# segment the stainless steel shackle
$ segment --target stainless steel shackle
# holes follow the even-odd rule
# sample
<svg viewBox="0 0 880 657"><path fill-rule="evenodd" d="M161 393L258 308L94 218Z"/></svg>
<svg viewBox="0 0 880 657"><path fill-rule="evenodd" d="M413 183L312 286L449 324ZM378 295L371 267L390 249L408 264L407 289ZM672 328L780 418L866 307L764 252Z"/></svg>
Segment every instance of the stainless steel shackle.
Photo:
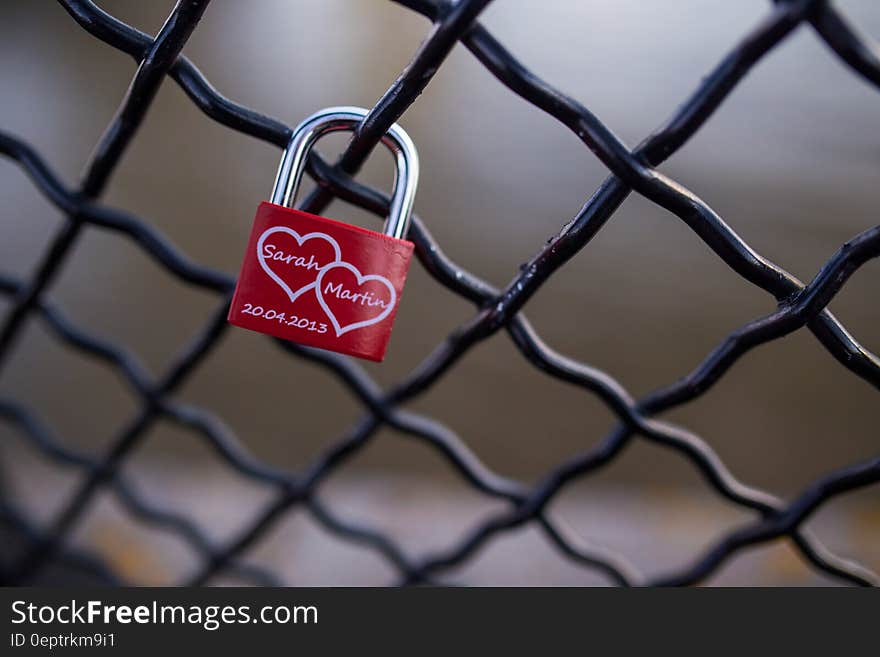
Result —
<svg viewBox="0 0 880 657"><path fill-rule="evenodd" d="M353 131L368 114L368 110L356 107L330 107L317 112L300 123L293 132L278 169L270 201L274 204L289 207L295 199L301 181L306 158L317 140L328 133L346 130ZM388 217L385 224L384 233L396 238L402 238L406 235L414 202L419 172L418 156L415 146L405 131L395 122L381 140L395 158L396 172Z"/></svg>

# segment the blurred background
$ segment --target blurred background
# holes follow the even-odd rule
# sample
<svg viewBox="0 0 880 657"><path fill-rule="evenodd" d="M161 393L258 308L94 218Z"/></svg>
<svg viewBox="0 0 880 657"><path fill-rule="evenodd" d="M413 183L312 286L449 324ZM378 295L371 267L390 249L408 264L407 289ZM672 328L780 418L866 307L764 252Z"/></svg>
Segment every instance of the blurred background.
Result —
<svg viewBox="0 0 880 657"><path fill-rule="evenodd" d="M842 242L876 223L880 175L880 95L845 68L806 26L762 60L703 129L661 169L701 196L757 251L808 281ZM506 90L460 45L400 122L419 147L422 173L415 209L451 258L500 287L574 215L608 173L570 131ZM607 371L637 397L686 374L734 328L775 308L773 300L732 273L676 216L632 195L597 237L530 300L525 312L552 348ZM551 0L543 3L493 2L482 21L528 67L587 106L632 146L664 121L727 52L770 11L763 0ZM383 0L214 0L184 51L222 94L292 125L325 105L373 105L405 66L431 26L417 14ZM837 364L808 332L802 331L749 353L705 396L668 416L704 437L739 479L787 497L828 471L878 453L878 392ZM280 150L220 126L202 114L169 79L101 200L145 218L194 260L236 274L255 208L270 192ZM85 33L56 3L4 0L0 8L0 128L29 142L72 187L135 73L134 61ZM599 441L614 424L613 415L591 395L546 377L527 364L502 333L479 346L411 408L444 421L493 471L528 482ZM564 490L552 507L584 538L617 550L650 575L682 566L727 529L751 517L723 503L681 456L639 441L610 467ZM233 328L177 396L219 414L254 455L283 468L301 469L360 417L361 407L327 372L287 358L261 335ZM180 284L121 236L88 229L48 297L80 326L128 346L157 377L218 304L215 296ZM389 532L414 556L450 546L471 526L501 507L469 490L435 453L417 442L386 431L320 489L339 515ZM70 446L102 452L138 406L114 372L61 346L32 320L0 377L0 394L28 404ZM123 469L153 501L191 515L218 541L230 537L272 494L232 473L194 436L159 421ZM327 534L302 511L289 514L247 557L272 568L290 584L384 584L395 574L380 556ZM170 583L192 570L199 561L181 541L131 520L109 495L102 495L74 534L75 542L97 549L124 575L142 583ZM364 366L384 386L399 380L475 310L440 287L416 264L410 274L385 364ZM600 584L604 579L561 558L536 530L527 528L499 536L449 580L483 584ZM28 277L62 219L14 164L0 159L2 272ZM21 505L38 520L50 521L81 476L43 461L9 425L0 425L3 472ZM809 524L830 547L880 569L880 492L874 487L826 505ZM708 581L715 584L822 583L783 542L742 554ZM865 347L880 351L879 262L863 267L830 306ZM160 28L172 1L105 0L102 8L152 35ZM836 2L861 30L880 37L880 5L873 0ZM388 189L392 162L379 148L360 179ZM376 218L337 202L325 214L375 228ZM319 148L329 158L346 145L343 137L322 140Z"/></svg>

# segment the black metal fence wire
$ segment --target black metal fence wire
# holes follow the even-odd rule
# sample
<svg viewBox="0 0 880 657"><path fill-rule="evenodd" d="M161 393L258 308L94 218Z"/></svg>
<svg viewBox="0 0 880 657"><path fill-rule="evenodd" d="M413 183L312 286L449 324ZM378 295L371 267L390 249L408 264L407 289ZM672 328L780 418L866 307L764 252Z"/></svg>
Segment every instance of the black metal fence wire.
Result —
<svg viewBox="0 0 880 657"><path fill-rule="evenodd" d="M67 188L32 148L13 135L0 132L0 152L21 166L36 187L67 217L27 281L0 274L0 289L12 302L0 332L0 365L7 359L28 322L37 318L63 343L116 369L141 401L138 411L103 454L92 455L68 449L26 406L9 399L0 400L0 415L52 461L82 469L83 480L49 527L38 527L4 495L0 507L5 525L27 541L27 550L0 572L6 583L27 583L53 564L63 563L112 581L120 581L98 556L70 546L66 539L102 488L110 488L133 517L181 537L200 555L200 567L184 584L203 584L221 572L258 584L278 582L273 572L240 562L243 553L293 507L302 507L334 535L378 551L398 570L401 584L442 582L443 571L464 562L495 536L526 523L535 523L564 558L599 571L617 585L685 585L701 581L747 546L787 537L811 567L833 578L860 585L879 584L878 575L829 551L802 525L816 509L833 497L880 481L880 457L826 474L787 502L737 481L707 444L689 431L653 417L703 395L744 353L805 326L842 366L880 389L880 359L857 342L825 307L860 265L880 254L880 226L872 227L841 246L807 285L753 250L699 197L655 169L694 135L756 63L796 29L811 29L856 74L880 89L880 47L856 31L829 1L821 0L776 0L765 16L706 77L670 120L632 150L584 106L534 75L476 20L490 0L395 0L433 21L432 32L360 126L338 162L331 164L312 154L307 170L319 185L300 207L318 214L336 197L384 216L387 196L352 179L390 125L414 102L459 41L509 90L567 126L607 167L611 174L571 220L499 291L448 259L417 216L410 231L419 261L440 286L475 303L476 315L441 342L408 377L389 389L380 389L356 363L336 355L277 340L277 346L294 358L317 363L339 378L365 409L364 417L302 472L289 473L253 459L214 413L174 400L175 391L221 341L233 278L192 261L144 220L97 202L167 75L171 77L205 115L229 128L284 148L291 128L222 96L181 52L210 0L179 0L155 39L125 24L87 0L58 0L74 21L96 38L132 57L139 65L124 99L96 148L78 188ZM553 273L589 243L632 190L680 217L736 274L775 297L777 310L732 331L691 373L637 401L609 375L563 355L544 344L521 311L526 302ZM400 408L430 388L469 350L502 329L535 368L598 396L618 417L620 424L595 447L557 466L532 488L494 474L469 451L462 439L436 421ZM567 483L607 466L635 437L666 446L690 461L720 496L755 513L753 521L730 530L680 570L647 580L615 553L582 542L548 511L548 504ZM182 282L217 292L219 308L160 378L152 381L127 349L79 329L43 297L83 232L96 226L131 240ZM367 444L381 426L387 426L431 445L476 491L510 502L505 509L469 531L448 550L415 558L383 533L339 519L318 496L321 482ZM158 419L169 419L206 441L232 470L277 490L276 497L226 544L215 544L191 519L146 500L119 471L122 463Z"/></svg>

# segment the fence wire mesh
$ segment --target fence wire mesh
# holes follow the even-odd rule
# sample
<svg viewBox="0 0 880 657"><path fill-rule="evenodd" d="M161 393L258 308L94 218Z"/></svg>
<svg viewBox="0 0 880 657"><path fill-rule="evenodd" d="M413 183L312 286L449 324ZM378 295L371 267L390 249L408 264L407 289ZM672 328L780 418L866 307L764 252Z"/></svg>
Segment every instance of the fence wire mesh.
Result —
<svg viewBox="0 0 880 657"><path fill-rule="evenodd" d="M787 538L814 569L834 579L860 585L876 585L880 578L864 566L829 552L803 525L809 516L832 497L880 482L880 457L828 473L787 501L739 482L704 441L685 429L654 416L702 396L749 350L805 327L842 366L876 388L880 387L880 360L853 337L825 307L861 265L880 254L880 225L867 230L841 246L807 285L753 250L699 197L654 168L681 148L707 121L752 67L796 29L810 29L855 73L880 89L880 46L859 34L829 1L777 0L757 26L729 51L669 121L631 150L585 107L529 71L477 19L490 0L396 0L399 5L424 15L434 24L428 37L359 127L339 160L332 165L313 152L307 169L318 185L299 207L318 214L336 197L384 217L389 202L385 195L352 179L387 129L405 113L459 42L503 85L571 130L611 173L572 220L499 290L448 259L418 216L409 231L420 263L441 289L474 303L475 316L441 342L408 377L388 389L381 389L356 363L337 355L275 340L283 353L327 368L363 406L364 417L301 472L286 472L251 456L214 412L175 400L175 393L220 342L234 279L188 258L147 221L98 201L168 75L206 116L225 126L283 149L292 133L288 126L222 96L181 52L209 4L209 0L178 0L160 32L153 38L117 19L88 0L58 0L73 20L92 36L135 59L138 67L120 107L94 150L78 188L68 188L27 143L0 131L0 152L20 166L65 219L27 281L0 274L0 290L11 302L0 332L0 366L6 362L29 322L40 321L63 345L115 368L140 401L138 410L104 453L92 454L68 448L31 409L13 399L0 399L0 415L51 461L80 469L84 477L48 526L38 526L5 494L0 505L5 526L26 542L26 549L0 572L5 583L28 583L54 564L64 564L112 582L121 581L99 556L71 545L69 536L101 491L110 489L133 518L180 537L198 554L200 566L184 584L204 584L223 573L256 584L279 583L274 572L242 562L247 550L293 508L302 508L336 537L378 552L393 565L402 584L444 582L443 572L465 562L493 538L528 523L535 524L565 559L600 572L617 585L682 585L700 582L750 545ZM715 254L744 280L775 297L777 310L733 330L691 373L637 400L608 374L554 351L542 341L521 311L525 303L560 267L589 244L632 190L683 220ZM401 408L427 391L471 349L503 330L525 359L541 372L594 394L618 417L619 425L594 447L558 465L532 487L498 476L470 452L464 441L436 420ZM749 523L732 528L680 569L648 580L616 553L583 543L547 506L566 485L608 466L633 440L647 440L676 451L702 474L707 485L728 501L755 514ZM84 232L97 228L130 240L181 282L215 292L221 302L201 331L157 379L151 378L129 350L77 327L44 297ZM364 448L381 427L389 427L430 445L474 490L509 504L458 539L449 549L418 557L408 554L387 534L342 519L318 497L321 482ZM227 543L216 543L192 518L150 502L119 470L122 464L159 420L170 420L207 443L232 471L276 490L274 499Z"/></svg>

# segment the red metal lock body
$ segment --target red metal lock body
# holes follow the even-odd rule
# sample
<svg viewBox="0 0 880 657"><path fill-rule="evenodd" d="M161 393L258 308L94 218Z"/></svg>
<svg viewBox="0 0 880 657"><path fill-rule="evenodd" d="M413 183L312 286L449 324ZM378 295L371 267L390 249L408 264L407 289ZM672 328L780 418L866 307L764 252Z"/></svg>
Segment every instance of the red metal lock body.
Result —
<svg viewBox="0 0 880 657"><path fill-rule="evenodd" d="M395 124L382 140L396 156L397 170L389 217L384 234L290 208L288 203L295 197L305 160L316 139L334 130L353 130L368 111L358 108L328 108L308 118L294 132L279 168L271 202L263 202L258 208L227 320L234 325L307 345L377 361L383 360L413 251L413 244L401 238L408 226L417 183L418 165L416 150L406 134Z"/></svg>
<svg viewBox="0 0 880 657"><path fill-rule="evenodd" d="M378 361L383 359L413 251L411 242L263 201L258 210L228 318L231 324L308 345Z"/></svg>

